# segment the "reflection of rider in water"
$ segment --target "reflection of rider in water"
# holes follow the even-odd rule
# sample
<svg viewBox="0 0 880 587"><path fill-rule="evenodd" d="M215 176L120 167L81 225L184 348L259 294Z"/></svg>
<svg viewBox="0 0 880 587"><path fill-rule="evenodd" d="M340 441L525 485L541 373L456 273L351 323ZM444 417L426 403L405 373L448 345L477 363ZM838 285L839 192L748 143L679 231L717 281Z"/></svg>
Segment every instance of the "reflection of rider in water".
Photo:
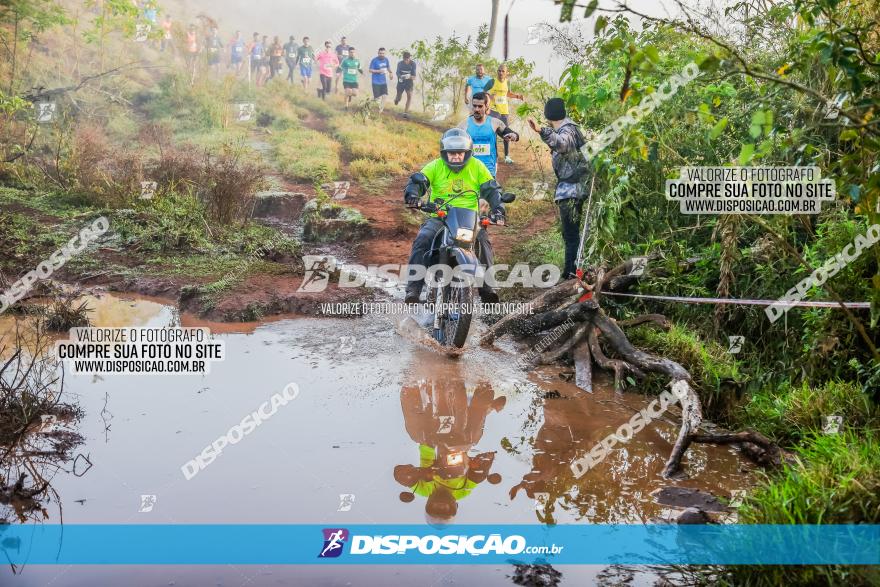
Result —
<svg viewBox="0 0 880 587"><path fill-rule="evenodd" d="M491 386L483 381L477 385L469 402L465 382L458 374L446 372L441 377L431 376L411 386L404 386L401 392L401 403L407 432L413 441L419 444L419 465L404 464L394 467L394 479L409 489L400 495L401 501L410 502L418 495L426 498L425 510L428 523L442 524L451 522L457 513L459 500L467 497L476 486L486 480L493 485L501 482L501 475L490 472L496 452L486 452L471 456L467 452L482 438L486 418L490 410L501 411L507 399L503 397L495 398Z"/></svg>

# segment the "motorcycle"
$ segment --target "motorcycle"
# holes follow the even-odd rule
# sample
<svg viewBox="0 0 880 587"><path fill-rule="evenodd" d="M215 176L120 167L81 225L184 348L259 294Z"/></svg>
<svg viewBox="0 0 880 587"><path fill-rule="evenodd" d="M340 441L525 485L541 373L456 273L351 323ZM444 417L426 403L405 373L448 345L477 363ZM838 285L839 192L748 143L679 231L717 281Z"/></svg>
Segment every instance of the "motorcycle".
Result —
<svg viewBox="0 0 880 587"><path fill-rule="evenodd" d="M438 198L409 207L430 214L436 213L443 226L435 236L426 257L425 267L437 265L451 268L453 274L445 285L446 279L427 284L429 289L426 301L434 310L432 337L443 346L461 348L467 339L473 315L475 291L474 283L480 263L477 237L478 231L492 225L504 225L503 218L499 222L470 209L455 207L452 203L458 198L468 195L480 196L473 189L456 194L448 199ZM511 203L517 197L509 192L501 195L501 203Z"/></svg>

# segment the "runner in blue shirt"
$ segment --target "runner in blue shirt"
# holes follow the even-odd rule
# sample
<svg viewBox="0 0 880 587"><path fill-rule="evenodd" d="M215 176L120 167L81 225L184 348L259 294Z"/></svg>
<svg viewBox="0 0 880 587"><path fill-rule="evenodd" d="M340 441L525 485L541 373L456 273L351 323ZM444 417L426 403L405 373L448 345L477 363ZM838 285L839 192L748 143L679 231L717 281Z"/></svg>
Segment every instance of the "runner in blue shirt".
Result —
<svg viewBox="0 0 880 587"><path fill-rule="evenodd" d="M485 75L485 68L483 64L477 64L476 69L476 75L467 78L464 90L464 103L469 105L469 93L473 95L480 92L486 92L492 88L494 81L490 76Z"/></svg>
<svg viewBox="0 0 880 587"><path fill-rule="evenodd" d="M477 92L472 96L473 113L457 127L466 131L473 141L473 156L484 163L492 175L496 177L498 151L497 146L498 136L517 143L520 135L511 129L501 120L488 115L489 105L488 95L484 92Z"/></svg>
<svg viewBox="0 0 880 587"><path fill-rule="evenodd" d="M240 74L244 60L246 48L246 44L243 38L241 31L236 31L235 36L230 42L230 63L229 68L234 69L237 75Z"/></svg>
<svg viewBox="0 0 880 587"><path fill-rule="evenodd" d="M385 55L385 48L381 47L378 51L378 55L371 60L369 67L372 77L373 98L378 102L380 112L384 111L384 102L388 94L388 77L393 81L394 75L391 69L390 62Z"/></svg>

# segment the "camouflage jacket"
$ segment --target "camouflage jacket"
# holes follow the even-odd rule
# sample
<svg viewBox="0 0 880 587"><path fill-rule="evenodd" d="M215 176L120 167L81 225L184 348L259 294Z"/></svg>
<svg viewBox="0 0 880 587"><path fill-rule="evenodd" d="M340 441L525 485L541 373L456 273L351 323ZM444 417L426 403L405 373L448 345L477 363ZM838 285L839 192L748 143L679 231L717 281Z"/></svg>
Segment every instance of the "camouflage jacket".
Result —
<svg viewBox="0 0 880 587"><path fill-rule="evenodd" d="M585 142L573 120L566 118L557 130L547 127L541 128L540 133L541 139L550 147L552 154L552 165L558 181L555 200L586 196L584 185L590 174L590 167L580 150Z"/></svg>

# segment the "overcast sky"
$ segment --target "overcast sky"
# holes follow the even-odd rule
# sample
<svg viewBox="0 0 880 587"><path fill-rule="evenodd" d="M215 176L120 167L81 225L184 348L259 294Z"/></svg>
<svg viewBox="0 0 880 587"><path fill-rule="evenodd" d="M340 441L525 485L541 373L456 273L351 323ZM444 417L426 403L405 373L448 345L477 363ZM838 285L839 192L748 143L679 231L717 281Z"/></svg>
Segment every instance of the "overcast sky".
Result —
<svg viewBox="0 0 880 587"><path fill-rule="evenodd" d="M491 13L491 0L182 0L190 17L201 12L219 18L224 34L239 28L247 35L258 31L262 34L279 35L284 39L292 34L299 38L310 35L312 46L318 45L330 37L337 44L340 30L349 29L348 42L358 48L361 57L372 56L380 45L393 49L401 49L420 39L434 39L438 34L446 37L455 32L461 35L475 35L480 25L488 23ZM545 44L528 44L528 27L543 22L558 23L560 8L550 0L513 0L501 0L501 13L494 55L501 58L503 49L503 16L510 8L510 58L522 56L537 64L536 73L556 82L564 65ZM653 14L665 15L665 9L659 0L637 0L629 2L632 6ZM584 23L586 30L592 31L593 19L584 21L582 10L578 9L574 21Z"/></svg>

